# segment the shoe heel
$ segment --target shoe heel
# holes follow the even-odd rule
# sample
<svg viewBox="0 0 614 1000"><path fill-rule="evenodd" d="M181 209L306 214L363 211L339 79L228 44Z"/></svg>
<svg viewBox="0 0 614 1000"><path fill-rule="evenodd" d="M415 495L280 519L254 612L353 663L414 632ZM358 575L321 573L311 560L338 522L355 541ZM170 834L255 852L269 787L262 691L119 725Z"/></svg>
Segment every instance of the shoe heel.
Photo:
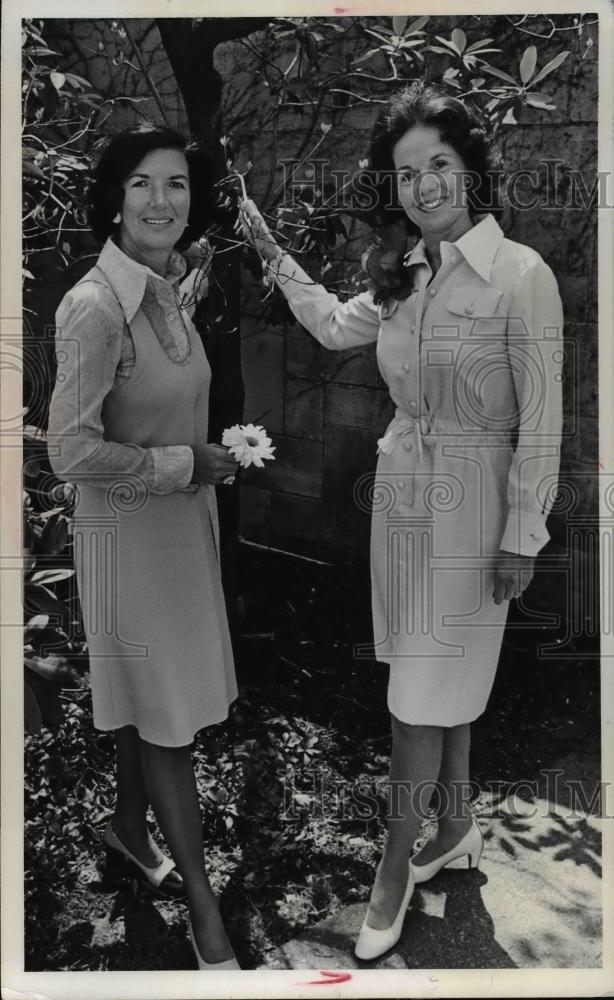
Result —
<svg viewBox="0 0 614 1000"><path fill-rule="evenodd" d="M133 867L129 863L122 855L111 847L107 846L105 852L105 857L104 866L102 872L102 880L105 885L109 887L117 887L125 883L134 877Z"/></svg>
<svg viewBox="0 0 614 1000"><path fill-rule="evenodd" d="M473 823L479 835L479 846L472 851L468 851L468 868L473 869L478 868L484 844L484 840L482 832L473 816Z"/></svg>

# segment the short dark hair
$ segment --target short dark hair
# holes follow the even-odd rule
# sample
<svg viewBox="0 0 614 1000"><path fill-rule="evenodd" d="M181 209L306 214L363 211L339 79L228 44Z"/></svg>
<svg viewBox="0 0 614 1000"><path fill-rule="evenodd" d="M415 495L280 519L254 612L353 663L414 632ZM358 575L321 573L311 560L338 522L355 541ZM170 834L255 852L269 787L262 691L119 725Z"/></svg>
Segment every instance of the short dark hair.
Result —
<svg viewBox="0 0 614 1000"><path fill-rule="evenodd" d="M176 246L181 249L202 235L213 222L222 221L220 210L216 206L214 186L215 172L211 159L203 147L189 142L181 133L169 127L152 123L143 123L123 129L110 138L95 166L90 181L87 214L89 224L96 239L103 242L120 228L113 220L123 204L124 194L123 183L142 159L156 149L175 149L185 155L188 167L190 190L190 208L187 226Z"/></svg>
<svg viewBox="0 0 614 1000"><path fill-rule="evenodd" d="M442 140L457 152L474 181L468 190L468 207L471 215L488 212L499 218L503 212L499 191L500 172L500 157L477 113L467 102L455 97L439 87L416 81L391 98L385 111L376 123L371 140L370 165L375 177L377 204L372 216L376 225L385 225L401 218L405 218L408 234L419 233L418 229L405 214L397 199L392 149L405 133L415 125L433 126L438 129Z"/></svg>

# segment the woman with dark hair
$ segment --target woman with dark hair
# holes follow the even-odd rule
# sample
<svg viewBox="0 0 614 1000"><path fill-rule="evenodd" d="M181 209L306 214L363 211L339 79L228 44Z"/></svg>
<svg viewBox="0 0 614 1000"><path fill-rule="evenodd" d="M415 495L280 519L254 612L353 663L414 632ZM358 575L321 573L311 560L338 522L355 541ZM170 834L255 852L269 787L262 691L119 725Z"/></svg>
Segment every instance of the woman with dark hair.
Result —
<svg viewBox="0 0 614 1000"><path fill-rule="evenodd" d="M562 309L554 274L535 250L505 238L495 218L501 212L491 182L493 161L486 133L467 104L434 87L415 84L393 98L374 133L371 155L380 194L379 219L401 231L402 246L371 266L372 288L344 302L314 282L278 244L252 201L242 203L243 229L267 264L298 320L327 348L339 350L377 341L377 362L396 408L395 416L378 444L379 457L372 499L371 566L375 657L390 664L388 699L392 729L388 836L355 952L360 959L375 959L398 941L415 882L425 882L451 860L467 856L469 868L478 864L483 834L469 808L469 724L484 711L493 682L510 599L519 596L532 579L535 556L549 538L545 522L554 497L561 427L561 384ZM411 849L433 791L437 791L438 833L410 860ZM384 202L385 180L394 177L393 197ZM415 233L422 237L408 252L408 240Z"/></svg>
<svg viewBox="0 0 614 1000"><path fill-rule="evenodd" d="M223 447L207 443L209 369L202 343L190 319L196 298L207 289L199 270L186 276L186 261L177 250L203 231L209 197L199 192L199 177L191 171L184 138L168 128L140 124L115 135L107 145L94 171L89 216L93 233L104 245L96 264L65 296L56 312L58 373L49 414L50 462L57 475L78 484L79 498L74 521L75 565L90 659L94 723L98 729L114 732L117 750L117 802L104 834L110 868L136 875L157 893L188 899L190 935L200 969L237 969L205 868L200 808L190 750L196 731L225 719L237 692L219 565L215 485L232 482L238 465ZM150 803L173 860L162 853L149 834L146 819Z"/></svg>

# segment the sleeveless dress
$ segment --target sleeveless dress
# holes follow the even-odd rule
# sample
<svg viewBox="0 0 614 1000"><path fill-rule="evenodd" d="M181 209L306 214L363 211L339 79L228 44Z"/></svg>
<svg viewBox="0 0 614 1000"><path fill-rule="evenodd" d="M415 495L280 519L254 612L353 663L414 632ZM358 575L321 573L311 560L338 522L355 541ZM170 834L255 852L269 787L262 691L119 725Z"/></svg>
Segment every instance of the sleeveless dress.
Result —
<svg viewBox="0 0 614 1000"><path fill-rule="evenodd" d="M57 334L58 378L52 401L49 422L50 460L57 474L76 483L80 494L74 520L75 565L90 662L94 725L104 731L133 724L143 740L166 747L189 745L198 729L224 720L237 691L219 564L219 540L214 486L187 485L192 469L174 474L171 461L186 455L186 446L207 441L210 370L201 340L185 310L182 317L187 337L184 357L171 350L142 307L137 309L129 323L134 356L127 376L119 366L100 412L105 441L88 463L79 433L79 419L87 425L91 382L100 376L88 347L88 338L119 336L117 330L93 329L83 304L103 296L108 303L114 286L99 265L77 284L57 312L63 323ZM149 466L140 460L151 449L169 462L163 493L153 492ZM113 470L113 454L131 457L131 448L138 457L133 473L129 465ZM78 386L88 387L79 406ZM112 257L117 269L119 249L113 248ZM140 266L125 258L127 270ZM107 455L109 441L116 452Z"/></svg>

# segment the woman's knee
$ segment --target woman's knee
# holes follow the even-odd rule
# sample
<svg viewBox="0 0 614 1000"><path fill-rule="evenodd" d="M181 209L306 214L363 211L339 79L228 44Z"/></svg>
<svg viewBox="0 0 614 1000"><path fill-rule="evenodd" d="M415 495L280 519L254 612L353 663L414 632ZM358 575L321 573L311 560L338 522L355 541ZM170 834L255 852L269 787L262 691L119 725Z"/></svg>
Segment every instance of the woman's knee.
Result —
<svg viewBox="0 0 614 1000"><path fill-rule="evenodd" d="M419 725L406 723L391 714L391 725L393 737L401 741L415 745L427 745L440 743L443 737L443 728L440 726L435 726Z"/></svg>

